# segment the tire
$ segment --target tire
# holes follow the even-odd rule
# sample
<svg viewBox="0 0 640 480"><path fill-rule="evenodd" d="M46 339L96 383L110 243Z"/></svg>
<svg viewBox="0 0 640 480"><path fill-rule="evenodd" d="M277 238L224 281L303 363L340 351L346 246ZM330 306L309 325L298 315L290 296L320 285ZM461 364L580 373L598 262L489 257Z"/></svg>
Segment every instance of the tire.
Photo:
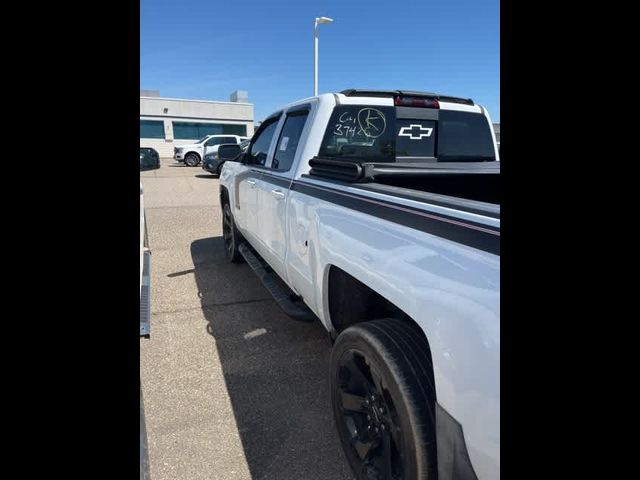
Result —
<svg viewBox="0 0 640 480"><path fill-rule="evenodd" d="M217 168L217 172L218 176L220 176L222 169L223 166L225 162L223 162L219 164Z"/></svg>
<svg viewBox="0 0 640 480"><path fill-rule="evenodd" d="M239 253L238 248L242 240L242 237L240 233L237 229L231 211L229 203L228 202L223 205L223 237L225 249L225 253L228 259L232 263L240 263L243 259L242 255Z"/></svg>
<svg viewBox="0 0 640 480"><path fill-rule="evenodd" d="M357 324L346 329L338 336L331 354L331 388L332 406L337 429L347 459L358 480L435 480L437 476L435 441L435 398L432 369L427 342L423 335L405 321L393 319L383 319Z"/></svg>
<svg viewBox="0 0 640 480"><path fill-rule="evenodd" d="M198 165L200 162L200 158L198 154L194 153L188 153L185 158L185 164L190 167L194 167Z"/></svg>

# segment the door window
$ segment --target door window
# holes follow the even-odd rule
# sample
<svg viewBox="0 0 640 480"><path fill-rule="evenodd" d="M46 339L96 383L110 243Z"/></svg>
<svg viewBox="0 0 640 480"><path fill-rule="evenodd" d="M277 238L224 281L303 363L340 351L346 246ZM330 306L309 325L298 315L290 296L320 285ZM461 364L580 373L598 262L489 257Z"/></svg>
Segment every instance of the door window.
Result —
<svg viewBox="0 0 640 480"><path fill-rule="evenodd" d="M270 145L274 135L278 123L279 115L266 121L263 124L257 134L254 138L249 148L247 155L247 164L264 165L266 161Z"/></svg>
<svg viewBox="0 0 640 480"><path fill-rule="evenodd" d="M288 171L293 163L300 139L303 130L309 113L309 109L303 109L288 114L282 129L276 148L271 166L274 170L283 171Z"/></svg>

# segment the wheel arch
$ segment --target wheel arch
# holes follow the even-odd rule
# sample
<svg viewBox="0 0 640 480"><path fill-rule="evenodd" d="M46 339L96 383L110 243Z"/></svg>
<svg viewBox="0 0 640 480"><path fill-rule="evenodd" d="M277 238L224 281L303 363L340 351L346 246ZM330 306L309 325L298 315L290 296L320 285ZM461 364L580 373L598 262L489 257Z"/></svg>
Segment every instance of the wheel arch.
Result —
<svg viewBox="0 0 640 480"><path fill-rule="evenodd" d="M221 207L223 207L225 203L230 203L228 189L224 186L221 185L220 188L220 194L219 192L220 198L220 203Z"/></svg>
<svg viewBox="0 0 640 480"><path fill-rule="evenodd" d="M200 163L202 160L202 156L197 151L193 150L189 150L183 153L183 157L185 160L187 156L191 154L193 154L197 156Z"/></svg>
<svg viewBox="0 0 640 480"><path fill-rule="evenodd" d="M409 314L352 274L335 265L327 265L325 272L324 292L326 315L330 329L331 338L335 339L340 332L352 325L376 319L387 318L407 324L420 336L424 338L428 349L426 353L431 365L430 378L435 386L433 364L430 343L425 331Z"/></svg>

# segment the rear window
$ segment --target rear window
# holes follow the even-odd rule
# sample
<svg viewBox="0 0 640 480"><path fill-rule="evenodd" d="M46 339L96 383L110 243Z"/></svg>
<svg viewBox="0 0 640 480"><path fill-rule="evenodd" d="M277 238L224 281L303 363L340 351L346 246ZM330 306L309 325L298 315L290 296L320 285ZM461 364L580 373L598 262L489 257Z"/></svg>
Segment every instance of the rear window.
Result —
<svg viewBox="0 0 640 480"><path fill-rule="evenodd" d="M401 114L393 107L380 107L347 105L335 107L324 136L319 155L339 159L354 159L378 162L409 161L443 162L482 161L491 161L495 160L492 134L486 117L480 113L432 109L412 108L402 108Z"/></svg>

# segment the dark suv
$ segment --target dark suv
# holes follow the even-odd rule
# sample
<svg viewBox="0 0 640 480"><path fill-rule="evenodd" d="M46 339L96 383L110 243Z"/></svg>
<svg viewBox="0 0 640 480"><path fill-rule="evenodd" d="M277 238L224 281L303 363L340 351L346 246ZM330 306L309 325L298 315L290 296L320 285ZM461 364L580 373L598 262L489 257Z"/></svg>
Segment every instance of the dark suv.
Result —
<svg viewBox="0 0 640 480"><path fill-rule="evenodd" d="M140 147L140 170L151 170L160 168L160 162L158 153L155 149L146 147Z"/></svg>

